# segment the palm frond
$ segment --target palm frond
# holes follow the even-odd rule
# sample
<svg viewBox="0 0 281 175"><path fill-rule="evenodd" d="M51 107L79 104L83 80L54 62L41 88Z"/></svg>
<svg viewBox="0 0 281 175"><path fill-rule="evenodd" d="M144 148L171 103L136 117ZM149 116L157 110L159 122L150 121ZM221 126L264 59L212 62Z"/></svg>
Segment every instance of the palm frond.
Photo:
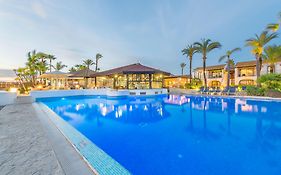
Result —
<svg viewBox="0 0 281 175"><path fill-rule="evenodd" d="M277 23L270 23L272 24L268 24L266 28L268 30L275 32L279 29L279 24Z"/></svg>
<svg viewBox="0 0 281 175"><path fill-rule="evenodd" d="M241 51L241 48L237 48L239 47L235 48L231 50L230 50L229 54L230 52L230 55L234 53L234 52Z"/></svg>
<svg viewBox="0 0 281 175"><path fill-rule="evenodd" d="M219 58L219 62L221 62L225 60L228 56L229 55L224 55Z"/></svg>

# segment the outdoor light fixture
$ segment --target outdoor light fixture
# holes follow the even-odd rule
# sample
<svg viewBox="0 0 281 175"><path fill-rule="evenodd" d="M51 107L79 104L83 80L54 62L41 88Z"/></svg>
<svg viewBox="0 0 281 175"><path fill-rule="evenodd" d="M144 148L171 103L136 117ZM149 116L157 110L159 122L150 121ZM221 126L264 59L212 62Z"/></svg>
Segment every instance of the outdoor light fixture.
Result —
<svg viewBox="0 0 281 175"><path fill-rule="evenodd" d="M18 91L18 88L11 88L10 87L9 92L13 92L14 93Z"/></svg>

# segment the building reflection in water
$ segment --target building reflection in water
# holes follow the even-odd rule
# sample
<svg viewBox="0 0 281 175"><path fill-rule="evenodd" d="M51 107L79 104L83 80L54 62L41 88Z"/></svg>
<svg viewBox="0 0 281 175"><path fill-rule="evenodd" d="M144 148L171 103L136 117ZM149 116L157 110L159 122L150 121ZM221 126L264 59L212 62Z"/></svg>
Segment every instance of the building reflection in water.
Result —
<svg viewBox="0 0 281 175"><path fill-rule="evenodd" d="M185 127L188 133L203 139L216 140L226 136L237 139L243 135L239 130L242 129L254 130L253 140L249 143L252 147L263 150L269 150L274 148L274 141L281 140L281 129L280 125L281 117L281 113L280 102L248 100L244 99L209 97L188 96L176 95L170 95L166 96L160 96L156 98L147 98L145 97L117 99L99 98L94 98L72 101L63 100L63 102L51 104L47 105L67 121L74 125L87 121L95 121L97 126L107 125L107 121L113 121L128 124L135 124L141 126L145 126L150 123L156 122L173 117L183 117L187 123Z"/></svg>
<svg viewBox="0 0 281 175"><path fill-rule="evenodd" d="M236 121L241 120L249 122L248 124L255 123L255 134L251 143L249 143L252 148L256 148L262 151L267 151L274 150L276 146L274 144L277 140L281 141L281 128L280 124L281 118L280 114L281 112L280 103L276 102L268 101L261 101L241 99L227 98L191 97L186 97L188 102L186 106L188 108L188 112L189 120L187 130L190 133L194 135L202 138L213 139L217 139L224 135L225 131L227 136L237 139L237 137L241 136L240 134L239 128L235 128L236 133L233 133L232 128L232 119L234 118ZM225 129L220 130L208 127L208 117L210 117L209 120L214 120L215 115L216 117L220 116L222 121L226 118ZM201 114L203 120L201 121L203 126L195 125L200 127L195 128L194 119L200 117ZM199 111L203 111L200 115Z"/></svg>

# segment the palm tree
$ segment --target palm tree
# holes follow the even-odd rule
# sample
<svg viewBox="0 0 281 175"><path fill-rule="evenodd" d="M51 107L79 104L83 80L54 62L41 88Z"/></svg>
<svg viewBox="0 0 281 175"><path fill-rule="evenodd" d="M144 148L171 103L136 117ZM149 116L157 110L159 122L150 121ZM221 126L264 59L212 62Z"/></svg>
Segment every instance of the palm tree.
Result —
<svg viewBox="0 0 281 175"><path fill-rule="evenodd" d="M186 65L185 63L181 63L180 65L181 69L181 73L183 76L184 72L184 69Z"/></svg>
<svg viewBox="0 0 281 175"><path fill-rule="evenodd" d="M230 72L231 60L231 56L234 52L241 51L241 49L239 48L235 48L231 50L229 50L227 51L225 55L224 55L219 58L219 62L221 62L225 60L226 58L227 60L226 59L227 66L227 90L229 90L230 82Z"/></svg>
<svg viewBox="0 0 281 175"><path fill-rule="evenodd" d="M258 79L260 77L260 73L262 64L262 55L265 45L267 44L273 39L278 37L278 34L274 32L275 33L268 33L268 31L264 31L259 35L256 34L255 37L251 38L247 40L246 41L246 46L248 46L252 48L251 52L255 55L256 61L256 75ZM259 86L260 86L260 83L256 84Z"/></svg>
<svg viewBox="0 0 281 175"><path fill-rule="evenodd" d="M77 71L75 67L71 67L69 70L70 74L72 72L76 72Z"/></svg>
<svg viewBox="0 0 281 175"><path fill-rule="evenodd" d="M87 59L83 61L83 65L87 67L87 69L90 69L90 66L94 65L96 63L94 61L90 59Z"/></svg>
<svg viewBox="0 0 281 175"><path fill-rule="evenodd" d="M90 68L90 66L95 64L95 62L94 61L90 59L87 59L83 61L83 65L86 66L87 70L87 72L85 72L85 76L86 74L88 77L88 72ZM85 77L85 87L89 86L88 85L88 78Z"/></svg>
<svg viewBox="0 0 281 175"><path fill-rule="evenodd" d="M190 71L189 69L190 80L189 80L191 84L192 78L192 62L193 56L197 51L194 46L195 45L189 45L184 49L182 50L182 54L185 55L189 58L189 65Z"/></svg>
<svg viewBox="0 0 281 175"><path fill-rule="evenodd" d="M273 72L275 72L275 68L274 64L279 61L281 60L281 46L274 45L272 46L268 46L264 49L264 53L262 55L263 60L268 63L269 63L269 65L273 68Z"/></svg>
<svg viewBox="0 0 281 175"><path fill-rule="evenodd" d="M63 70L62 69L67 67L67 65L65 65L60 61L61 62L57 62L55 66L52 67L57 71Z"/></svg>
<svg viewBox="0 0 281 175"><path fill-rule="evenodd" d="M35 85L36 76L38 75L38 59L36 50L32 50L34 51L28 52L27 57L26 67L25 72L26 76L29 76L30 77L29 80L32 86L36 86Z"/></svg>
<svg viewBox="0 0 281 175"><path fill-rule="evenodd" d="M279 29L281 25L281 12L279 12L278 17L278 22L276 23L272 23L267 25L267 30L269 30L273 32L276 32L278 29L279 31Z"/></svg>
<svg viewBox="0 0 281 175"><path fill-rule="evenodd" d="M77 70L76 71L82 70L87 68L88 67L82 64L77 64L73 67Z"/></svg>
<svg viewBox="0 0 281 175"><path fill-rule="evenodd" d="M56 60L56 57L53 55L48 54L47 56L46 54L46 59L50 60L49 61L49 71L52 72L52 61Z"/></svg>
<svg viewBox="0 0 281 175"><path fill-rule="evenodd" d="M95 70L97 72L99 70L98 65L99 58L100 60L103 56L99 53L96 54L96 58L95 67L96 65Z"/></svg>
<svg viewBox="0 0 281 175"><path fill-rule="evenodd" d="M209 39L202 39L201 42L195 42L194 45L195 49L197 52L202 54L203 65L203 69L204 85L205 90L207 87L206 70L206 66L207 54L213 50L219 48L221 48L221 44L218 42L213 42Z"/></svg>

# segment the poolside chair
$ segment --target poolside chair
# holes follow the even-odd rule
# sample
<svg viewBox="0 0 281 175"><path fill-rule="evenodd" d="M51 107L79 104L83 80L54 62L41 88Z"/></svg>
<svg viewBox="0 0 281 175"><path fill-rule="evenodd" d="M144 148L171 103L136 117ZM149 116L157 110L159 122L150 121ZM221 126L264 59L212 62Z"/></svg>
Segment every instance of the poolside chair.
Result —
<svg viewBox="0 0 281 175"><path fill-rule="evenodd" d="M237 87L230 87L228 93L228 95L235 95L236 93L236 91Z"/></svg>

